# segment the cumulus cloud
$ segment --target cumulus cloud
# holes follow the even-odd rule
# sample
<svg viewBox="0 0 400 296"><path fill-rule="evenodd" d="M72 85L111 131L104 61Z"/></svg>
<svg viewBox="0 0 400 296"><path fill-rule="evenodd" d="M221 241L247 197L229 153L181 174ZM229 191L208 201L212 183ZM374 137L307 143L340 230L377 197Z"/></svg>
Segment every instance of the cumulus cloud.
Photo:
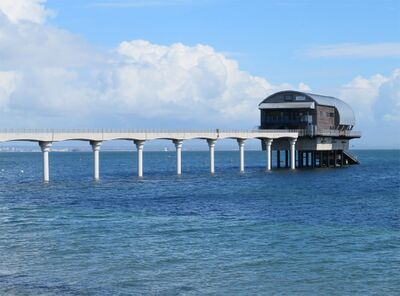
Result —
<svg viewBox="0 0 400 296"><path fill-rule="evenodd" d="M360 76L356 77L348 83L342 86L341 91L341 97L351 104L355 108L357 117L363 120L379 120L396 121L400 120L400 69L396 69L388 76L384 76L380 74L377 74L367 78Z"/></svg>
<svg viewBox="0 0 400 296"><path fill-rule="evenodd" d="M11 8L3 4L0 9L3 13L0 17L0 71L14 74L4 74L0 87L2 107L7 107L7 112L3 114L2 123L8 116L10 124L16 124L12 118L18 114L26 114L26 123L42 122L46 116L51 117L51 124L55 125L54 118L69 118L71 123L83 119L95 121L100 115L106 121L117 116L130 123L132 117L152 119L188 120L210 125L216 125L224 121L234 122L238 121L245 122L252 126L257 124L257 105L262 98L275 91L293 87L288 84L273 85L263 78L251 75L241 70L237 62L216 51L212 47L205 45L186 46L180 43L169 45L158 45L144 40L122 41L116 49L108 52L94 48L84 40L70 33L43 23L46 13L42 1L33 1L23 2L32 10L31 19L27 19L22 8ZM308 89L307 85L300 83L299 89Z"/></svg>
<svg viewBox="0 0 400 296"><path fill-rule="evenodd" d="M238 63L210 46L199 44L191 47L180 43L168 45L155 44L145 40L134 40L124 41L110 51L100 50L90 45L83 39L63 30L48 25L44 22L48 13L41 0L21 0L14 8L15 1L3 0L0 4L0 67L0 124L12 127L16 125L28 127L41 126L50 127L64 125L68 127L82 127L83 123L92 126L128 126L134 128L131 124L139 119L156 122L171 122L182 121L204 127L229 126L257 126L259 116L257 106L264 97L276 91L294 88L303 91L310 91L310 87L302 82L295 86L285 83L273 84L264 78L252 75L240 69ZM400 117L400 68L389 75L376 74L370 77L357 77L341 87L340 96L353 106L361 120L376 120L397 121Z"/></svg>
<svg viewBox="0 0 400 296"><path fill-rule="evenodd" d="M18 23L22 21L27 21L40 24L44 23L48 16L53 15L52 11L45 8L44 5L45 0L0 0L0 10L10 21L14 23Z"/></svg>
<svg viewBox="0 0 400 296"><path fill-rule="evenodd" d="M202 116L220 116L233 119L243 118L247 119L257 112L256 106L261 98L277 89L281 89L287 85L274 86L261 77L256 77L240 70L236 61L227 58L222 54L215 51L212 47L204 45L188 46L178 43L167 46L156 45L144 40L137 40L121 43L117 51L120 55L120 63L113 74L115 81L113 95L122 99L126 106L133 111L140 107L144 113L150 116L167 115L177 115L189 117Z"/></svg>
<svg viewBox="0 0 400 296"><path fill-rule="evenodd" d="M19 77L18 77L17 73L10 71L0 71L0 107L5 108L8 104L10 97L12 94L16 89Z"/></svg>

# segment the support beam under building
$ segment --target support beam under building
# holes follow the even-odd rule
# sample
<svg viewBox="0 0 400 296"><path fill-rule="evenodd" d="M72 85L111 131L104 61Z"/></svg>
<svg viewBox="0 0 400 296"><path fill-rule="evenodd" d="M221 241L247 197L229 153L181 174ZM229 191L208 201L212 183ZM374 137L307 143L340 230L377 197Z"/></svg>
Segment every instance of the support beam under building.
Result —
<svg viewBox="0 0 400 296"><path fill-rule="evenodd" d="M311 163L312 168L315 168L316 166L316 151L312 151L311 153L311 157L312 165Z"/></svg>
<svg viewBox="0 0 400 296"><path fill-rule="evenodd" d="M309 167L309 153L311 152L307 151L306 154L306 167Z"/></svg>
<svg viewBox="0 0 400 296"><path fill-rule="evenodd" d="M337 151L335 150L333 150L333 167L335 168L336 167L337 159Z"/></svg>
<svg viewBox="0 0 400 296"><path fill-rule="evenodd" d="M289 166L289 151L285 149L285 167L288 168Z"/></svg>
<svg viewBox="0 0 400 296"><path fill-rule="evenodd" d="M343 168L344 164L344 154L342 149L340 153L341 161L341 165Z"/></svg>
<svg viewBox="0 0 400 296"><path fill-rule="evenodd" d="M280 157L280 151L278 148L277 153L277 168L280 168L281 163L279 162L281 162Z"/></svg>

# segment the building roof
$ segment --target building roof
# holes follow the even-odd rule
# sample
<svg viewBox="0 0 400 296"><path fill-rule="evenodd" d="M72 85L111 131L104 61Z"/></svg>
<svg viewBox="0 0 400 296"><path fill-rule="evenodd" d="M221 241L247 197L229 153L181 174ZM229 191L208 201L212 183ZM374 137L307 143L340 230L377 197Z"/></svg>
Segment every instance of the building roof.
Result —
<svg viewBox="0 0 400 296"><path fill-rule="evenodd" d="M277 93L276 93L269 96L261 102L259 106L262 104L268 103L272 104L268 100L277 94L286 93L284 92L290 93L294 93L305 96L315 102L319 105L334 107L337 109L339 116L339 125L348 125L355 126L355 118L354 113L352 109L348 104L341 100L335 97L315 94L303 92L295 91L282 91Z"/></svg>

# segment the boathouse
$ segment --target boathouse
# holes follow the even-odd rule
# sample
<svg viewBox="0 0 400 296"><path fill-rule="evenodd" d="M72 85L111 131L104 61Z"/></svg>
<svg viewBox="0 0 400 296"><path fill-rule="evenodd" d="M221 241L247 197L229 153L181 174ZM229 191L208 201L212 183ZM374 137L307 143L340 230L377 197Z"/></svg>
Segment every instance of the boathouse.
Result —
<svg viewBox="0 0 400 296"><path fill-rule="evenodd" d="M349 140L361 137L360 133L353 131L355 120L354 112L348 104L341 100L334 97L290 90L278 92L269 96L260 103L259 107L261 115L260 130L284 130L297 131L299 136L297 140L296 147L297 152L296 159L296 167L333 167L359 163L356 158L349 153ZM289 145L288 141L280 139L272 142L271 151L276 151L277 166L281 166L281 150L285 151L285 166L289 165L288 161ZM263 151L266 149L265 142L262 142Z"/></svg>

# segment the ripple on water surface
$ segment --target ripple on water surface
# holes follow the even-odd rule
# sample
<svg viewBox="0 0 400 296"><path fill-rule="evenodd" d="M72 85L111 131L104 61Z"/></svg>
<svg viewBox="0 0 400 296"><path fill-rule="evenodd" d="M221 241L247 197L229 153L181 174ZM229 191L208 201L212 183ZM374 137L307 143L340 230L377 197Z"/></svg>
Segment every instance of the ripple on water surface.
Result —
<svg viewBox="0 0 400 296"><path fill-rule="evenodd" d="M0 294L46 295L117 294L317 294L399 294L400 238L400 156L399 151L356 151L362 165L340 169L286 170L264 171L265 154L261 152L246 152L246 173L238 173L238 156L236 152L216 152L216 175L208 175L208 152L183 152L183 176L175 177L174 153L145 153L145 178L140 180L135 177L135 158L133 153L101 153L101 182L91 181L92 157L91 153L51 153L51 183L41 184L41 155L37 153L0 153Z"/></svg>

